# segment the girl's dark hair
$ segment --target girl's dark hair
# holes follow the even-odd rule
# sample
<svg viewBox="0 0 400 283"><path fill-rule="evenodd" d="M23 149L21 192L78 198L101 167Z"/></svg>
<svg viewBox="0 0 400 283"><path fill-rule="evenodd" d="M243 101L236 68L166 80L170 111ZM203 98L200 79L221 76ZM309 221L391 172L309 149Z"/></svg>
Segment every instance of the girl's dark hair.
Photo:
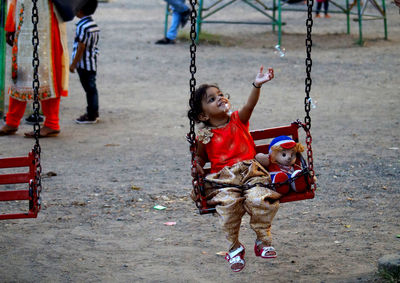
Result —
<svg viewBox="0 0 400 283"><path fill-rule="evenodd" d="M80 9L82 13L86 16L92 15L96 11L98 4L98 0L88 0Z"/></svg>
<svg viewBox="0 0 400 283"><path fill-rule="evenodd" d="M188 111L188 115L189 119L194 120L196 123L200 123L199 116L203 111L202 106L202 99L206 94L207 89L211 87L216 87L219 91L220 89L217 85L213 84L201 84L195 91L193 99L189 101L190 110Z"/></svg>

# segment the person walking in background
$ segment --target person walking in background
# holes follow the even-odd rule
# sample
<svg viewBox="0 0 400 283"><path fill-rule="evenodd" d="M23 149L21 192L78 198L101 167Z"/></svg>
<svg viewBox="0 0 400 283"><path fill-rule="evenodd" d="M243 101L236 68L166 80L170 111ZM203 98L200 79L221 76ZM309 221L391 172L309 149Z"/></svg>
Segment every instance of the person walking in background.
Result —
<svg viewBox="0 0 400 283"><path fill-rule="evenodd" d="M97 123L99 118L99 108L98 93L96 85L97 60L98 50L97 46L99 38L100 30L92 17L98 6L98 0L90 0L75 14L80 19L76 25L76 33L72 55L72 61L70 65L70 72L74 73L77 70L82 86L86 92L87 108L86 113L75 120L77 124L90 124Z"/></svg>
<svg viewBox="0 0 400 283"><path fill-rule="evenodd" d="M173 12L172 15L172 19L170 28L168 30L166 37L163 38L155 42L155 44L164 44L162 45L170 44L174 44L178 33L179 24L183 28L189 20L191 9L185 4L185 0L165 0L171 7Z"/></svg>
<svg viewBox="0 0 400 283"><path fill-rule="evenodd" d="M320 13L322 6L323 4L324 6L325 19L326 18L330 18L330 15L328 14L329 0L317 0L316 17L317 18L321 18Z"/></svg>
<svg viewBox="0 0 400 283"><path fill-rule="evenodd" d="M66 28L65 22L61 18L52 2L48 0L38 0L37 3L39 22L38 20L38 34L40 46L38 50L39 62L38 74L40 82L39 93L39 98L42 110L45 117L44 126L40 128L40 133L39 137L46 137L58 135L60 131L59 120L59 112L61 96L68 96L68 65L69 57L67 45ZM32 56L33 52L32 39L32 32L33 28L32 17L32 0L12 0L9 6L6 25L5 27L7 43L12 46L11 83L9 90L9 107L6 116L6 123L0 130L0 136L9 135L16 133L25 111L28 100L33 100L34 96L32 84L33 79ZM24 135L30 137L34 137L34 132L29 132Z"/></svg>

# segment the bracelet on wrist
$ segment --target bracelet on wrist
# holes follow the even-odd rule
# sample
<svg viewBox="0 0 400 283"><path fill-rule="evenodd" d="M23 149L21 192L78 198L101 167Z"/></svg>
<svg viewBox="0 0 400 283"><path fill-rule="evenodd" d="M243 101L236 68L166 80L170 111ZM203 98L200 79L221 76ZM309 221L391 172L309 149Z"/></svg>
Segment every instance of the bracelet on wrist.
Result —
<svg viewBox="0 0 400 283"><path fill-rule="evenodd" d="M253 82L252 84L254 88L260 89L262 87L260 86L255 86L257 85Z"/></svg>

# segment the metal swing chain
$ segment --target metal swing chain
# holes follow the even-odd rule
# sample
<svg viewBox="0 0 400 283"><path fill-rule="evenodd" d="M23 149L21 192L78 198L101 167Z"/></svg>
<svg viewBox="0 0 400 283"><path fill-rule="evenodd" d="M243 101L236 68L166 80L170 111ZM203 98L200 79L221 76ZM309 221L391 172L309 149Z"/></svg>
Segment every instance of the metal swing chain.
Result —
<svg viewBox="0 0 400 283"><path fill-rule="evenodd" d="M306 52L307 56L305 61L306 69L305 90L306 95L304 100L305 108L306 115L304 119L304 123L302 125L306 133L307 155L307 161L310 173L312 178L316 175L313 168L313 154L311 145L312 139L310 131L311 127L311 120L310 113L311 101L310 94L312 81L311 77L312 61L311 57L312 41L311 37L313 22L312 16L312 12L314 0L307 0L308 16L306 22L307 31L306 40ZM312 183L313 190L316 190L316 185L313 180Z"/></svg>
<svg viewBox="0 0 400 283"><path fill-rule="evenodd" d="M190 71L191 75L190 82L190 99L189 103L192 110L194 102L194 97L196 85L195 72L196 74L196 39L197 35L196 30L196 22L197 12L196 10L197 0L190 0L191 10L191 15L190 17L191 21L190 40L191 38L190 53L191 60L190 65ZM195 131L195 121L192 119L190 119L190 131L188 134L188 140L191 144L191 145L195 144L195 140L196 136Z"/></svg>
<svg viewBox="0 0 400 283"><path fill-rule="evenodd" d="M197 36L196 29L196 24L197 12L196 10L197 0L190 0L191 10L191 16L190 14L191 24L190 37L191 41L190 50L190 55L191 59L190 66L190 71L191 75L190 82L190 99L189 101L190 109L193 109L194 103L194 98L196 86L196 81L195 77L196 71L196 40ZM197 161L195 160L196 154L196 144L195 121L190 117L190 131L187 135L187 139L190 144L191 160L192 165L191 172L197 177L193 177L192 184L194 190L197 196L197 200L195 202L197 207L206 206L205 202L202 204L200 203L206 201L201 199L201 195L205 196L204 195L203 184L203 179L201 175L196 172Z"/></svg>
<svg viewBox="0 0 400 283"><path fill-rule="evenodd" d="M40 129L39 118L40 103L39 102L39 88L40 86L38 70L39 66L39 61L38 48L39 44L38 27L39 18L38 14L37 1L39 0L32 0L33 4L32 11L32 17L33 29L32 34L33 56L32 62L33 70L33 81L32 85L34 94L33 108L35 117L34 132L35 144L33 148L34 159L36 163L36 172L35 176L36 182L36 192L38 200L38 209L40 209L40 195L42 188L41 179L41 175L42 169L40 161L41 149L39 142Z"/></svg>

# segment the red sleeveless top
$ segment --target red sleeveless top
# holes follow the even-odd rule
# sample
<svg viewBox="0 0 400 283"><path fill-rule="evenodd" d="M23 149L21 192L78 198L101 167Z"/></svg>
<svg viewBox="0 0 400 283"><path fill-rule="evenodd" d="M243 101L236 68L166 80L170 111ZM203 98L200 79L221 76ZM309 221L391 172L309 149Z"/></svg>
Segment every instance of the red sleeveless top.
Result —
<svg viewBox="0 0 400 283"><path fill-rule="evenodd" d="M255 149L255 145L249 131L249 123L244 124L241 122L237 110L231 114L229 123L225 127L210 129L213 134L209 142L205 144L205 148L208 158L211 163L211 173L215 173L227 166L231 166L241 161L252 159L254 159L256 153Z"/></svg>

